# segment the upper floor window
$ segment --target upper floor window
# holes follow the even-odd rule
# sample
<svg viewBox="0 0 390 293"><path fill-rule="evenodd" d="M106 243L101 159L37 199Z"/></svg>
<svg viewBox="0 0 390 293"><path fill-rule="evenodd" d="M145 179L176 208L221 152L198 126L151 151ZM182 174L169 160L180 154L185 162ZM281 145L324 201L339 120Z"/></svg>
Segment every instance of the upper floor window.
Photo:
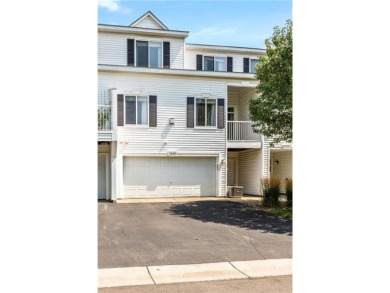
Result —
<svg viewBox="0 0 390 293"><path fill-rule="evenodd" d="M250 62L250 71L251 73L255 73L255 65L259 63L259 60L257 59L251 59Z"/></svg>
<svg viewBox="0 0 390 293"><path fill-rule="evenodd" d="M198 54L196 56L196 70L212 71L231 72L233 71L233 57L217 56L205 56Z"/></svg>
<svg viewBox="0 0 390 293"><path fill-rule="evenodd" d="M195 109L196 116L195 118L196 122L196 126L204 126L215 127L216 125L216 113L217 115L216 99L201 98L197 98L196 101L196 111Z"/></svg>
<svg viewBox="0 0 390 293"><path fill-rule="evenodd" d="M226 61L226 57L218 57L208 56L204 56L204 70L207 71L227 71Z"/></svg>
<svg viewBox="0 0 390 293"><path fill-rule="evenodd" d="M226 57L215 57L215 71L226 71Z"/></svg>
<svg viewBox="0 0 390 293"><path fill-rule="evenodd" d="M125 120L126 124L133 125L148 125L148 119L149 107L148 96L125 96Z"/></svg>
<svg viewBox="0 0 390 293"><path fill-rule="evenodd" d="M161 68L162 66L162 44L161 42L143 41L138 41L137 39L136 44L136 66L143 67L150 67Z"/></svg>
<svg viewBox="0 0 390 293"><path fill-rule="evenodd" d="M207 71L214 71L214 57L206 56L204 56L204 70Z"/></svg>

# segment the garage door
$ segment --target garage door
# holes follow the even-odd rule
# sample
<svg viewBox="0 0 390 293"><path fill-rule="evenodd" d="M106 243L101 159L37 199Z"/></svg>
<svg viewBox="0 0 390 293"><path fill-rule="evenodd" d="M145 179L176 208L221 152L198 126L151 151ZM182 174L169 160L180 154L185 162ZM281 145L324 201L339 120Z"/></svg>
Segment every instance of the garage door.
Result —
<svg viewBox="0 0 390 293"><path fill-rule="evenodd" d="M165 158L129 157L124 157L124 176L123 180L124 188L124 198L154 197L171 197L194 196L216 196L216 162L215 158Z"/></svg>
<svg viewBox="0 0 390 293"><path fill-rule="evenodd" d="M106 199L106 164L105 160L106 156L105 154L98 154L98 199Z"/></svg>

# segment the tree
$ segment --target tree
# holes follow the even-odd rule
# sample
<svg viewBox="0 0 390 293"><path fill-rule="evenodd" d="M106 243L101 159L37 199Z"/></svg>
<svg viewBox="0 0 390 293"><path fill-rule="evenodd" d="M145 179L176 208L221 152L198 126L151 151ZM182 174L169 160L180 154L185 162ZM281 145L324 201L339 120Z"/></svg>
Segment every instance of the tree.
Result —
<svg viewBox="0 0 390 293"><path fill-rule="evenodd" d="M260 57L260 62L255 69L255 76L260 81L257 87L258 96L252 98L249 102L249 107L250 119L255 122L253 128L256 133L261 133L266 136L274 139L274 144L283 141L292 142L292 79L292 21L287 19L285 28L274 27L273 37L265 40L267 57Z"/></svg>

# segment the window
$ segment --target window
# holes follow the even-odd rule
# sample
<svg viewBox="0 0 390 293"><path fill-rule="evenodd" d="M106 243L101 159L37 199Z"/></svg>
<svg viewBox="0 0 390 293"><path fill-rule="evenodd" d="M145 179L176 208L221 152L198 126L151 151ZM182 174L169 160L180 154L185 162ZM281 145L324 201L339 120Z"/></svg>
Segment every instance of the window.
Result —
<svg viewBox="0 0 390 293"><path fill-rule="evenodd" d="M206 56L204 58L204 70L207 71L214 71L214 57L210 57Z"/></svg>
<svg viewBox="0 0 390 293"><path fill-rule="evenodd" d="M136 41L136 66L143 67L148 67L148 42L146 41Z"/></svg>
<svg viewBox="0 0 390 293"><path fill-rule="evenodd" d="M218 57L208 56L204 56L204 70L207 71L227 71L227 66L226 57Z"/></svg>
<svg viewBox="0 0 390 293"><path fill-rule="evenodd" d="M259 63L259 60L257 59L251 59L250 62L250 71L251 73L255 73L255 65Z"/></svg>
<svg viewBox="0 0 390 293"><path fill-rule="evenodd" d="M149 43L150 47L150 67L162 68L162 43L160 42L151 42Z"/></svg>
<svg viewBox="0 0 390 293"><path fill-rule="evenodd" d="M202 126L215 127L216 125L216 99L197 98L196 101L196 126Z"/></svg>
<svg viewBox="0 0 390 293"><path fill-rule="evenodd" d="M147 67L162 68L162 42L142 41L136 41L136 66L141 67Z"/></svg>
<svg viewBox="0 0 390 293"><path fill-rule="evenodd" d="M126 124L135 125L148 125L148 117L149 109L148 97L146 96L125 96L125 118Z"/></svg>
<svg viewBox="0 0 390 293"><path fill-rule="evenodd" d="M234 121L235 119L234 115L235 113L234 114L235 110L234 112L235 108L233 107L228 107L228 121Z"/></svg>
<svg viewBox="0 0 390 293"><path fill-rule="evenodd" d="M215 71L226 71L226 57L215 57Z"/></svg>

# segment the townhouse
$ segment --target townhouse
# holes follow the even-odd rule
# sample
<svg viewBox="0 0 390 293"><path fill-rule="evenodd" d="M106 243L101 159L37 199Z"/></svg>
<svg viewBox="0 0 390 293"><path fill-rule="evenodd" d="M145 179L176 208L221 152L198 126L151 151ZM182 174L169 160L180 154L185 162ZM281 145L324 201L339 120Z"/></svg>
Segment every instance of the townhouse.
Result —
<svg viewBox="0 0 390 293"><path fill-rule="evenodd" d="M150 10L128 26L98 24L98 198L116 201L128 198L171 197L226 196L228 186L244 186L244 194L261 195L261 178L272 176L283 178L292 177L292 144L282 143L270 148L271 140L252 131L247 101L256 94L257 81L253 73L260 56L265 56L265 49L240 47L191 44L185 42L190 32L168 29Z"/></svg>

